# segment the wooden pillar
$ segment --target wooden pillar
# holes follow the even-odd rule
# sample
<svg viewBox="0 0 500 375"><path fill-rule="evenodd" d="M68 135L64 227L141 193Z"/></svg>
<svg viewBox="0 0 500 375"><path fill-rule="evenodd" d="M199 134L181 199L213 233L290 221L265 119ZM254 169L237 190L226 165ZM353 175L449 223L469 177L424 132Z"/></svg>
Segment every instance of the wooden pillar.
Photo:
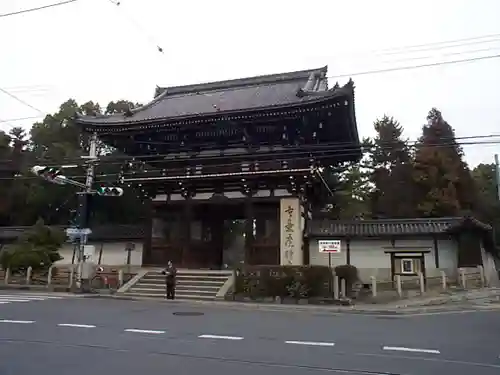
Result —
<svg viewBox="0 0 500 375"><path fill-rule="evenodd" d="M224 223L223 206L213 205L210 211L211 214L209 218L211 234L212 237L210 247L208 250L210 253L208 257L209 267L218 267L222 266L223 258L224 236Z"/></svg>
<svg viewBox="0 0 500 375"><path fill-rule="evenodd" d="M346 241L346 264L349 265L351 264L351 259L350 242L350 238L347 238Z"/></svg>
<svg viewBox="0 0 500 375"><path fill-rule="evenodd" d="M248 195L245 201L245 264L252 264L252 256L254 241L254 236L253 234L254 230L253 226L254 218L254 206L253 197L250 195Z"/></svg>
<svg viewBox="0 0 500 375"><path fill-rule="evenodd" d="M148 265L152 263L152 258L151 260L152 252L152 234L153 218L156 212L152 201L148 200L145 204L149 205L146 210L146 218L144 228L143 250L142 255L142 265Z"/></svg>
<svg viewBox="0 0 500 375"><path fill-rule="evenodd" d="M190 253L191 249L191 232L192 210L192 200L190 196L186 196L184 203L184 210L182 216L182 226L183 234L182 238L183 240L181 254L181 264L190 267L189 263L191 260Z"/></svg>
<svg viewBox="0 0 500 375"><path fill-rule="evenodd" d="M434 254L435 264L435 268L438 269L439 269L440 266L439 261L438 241L436 237L434 237L433 240Z"/></svg>
<svg viewBox="0 0 500 375"><path fill-rule="evenodd" d="M304 200L303 204L304 210L303 214L304 226L303 235L304 239L303 244L303 264L305 265L309 265L310 263L310 241L311 241L308 235L310 222L309 217L309 213L311 209L310 203L308 201Z"/></svg>

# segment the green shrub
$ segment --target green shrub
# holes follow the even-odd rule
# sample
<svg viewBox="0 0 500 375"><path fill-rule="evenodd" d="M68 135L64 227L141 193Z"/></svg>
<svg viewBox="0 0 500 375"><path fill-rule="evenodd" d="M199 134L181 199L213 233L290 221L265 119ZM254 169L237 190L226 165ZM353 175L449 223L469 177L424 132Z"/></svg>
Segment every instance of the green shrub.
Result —
<svg viewBox="0 0 500 375"><path fill-rule="evenodd" d="M0 254L0 263L3 269L10 268L12 273L25 272L30 266L35 271L43 270L48 268L55 262L62 259L58 251L64 241L65 237L61 231L56 230L44 225L43 221L38 221L35 225L22 235L10 249L3 250Z"/></svg>
<svg viewBox="0 0 500 375"><path fill-rule="evenodd" d="M246 297L253 299L275 297L291 297L296 299L314 297L327 297L329 294L329 286L331 282L331 272L328 267L318 266L246 266L237 269L234 294Z"/></svg>

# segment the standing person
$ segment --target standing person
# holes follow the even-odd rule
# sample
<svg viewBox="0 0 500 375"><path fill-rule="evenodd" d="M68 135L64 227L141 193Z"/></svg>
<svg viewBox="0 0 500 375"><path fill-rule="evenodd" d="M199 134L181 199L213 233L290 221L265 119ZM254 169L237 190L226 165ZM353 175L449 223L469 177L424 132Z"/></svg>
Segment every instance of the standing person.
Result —
<svg viewBox="0 0 500 375"><path fill-rule="evenodd" d="M176 270L174 266L173 265L172 261L168 261L167 268L161 272L164 276L165 274L166 292L166 298L168 299L172 299L172 301L175 297L175 290L176 274Z"/></svg>

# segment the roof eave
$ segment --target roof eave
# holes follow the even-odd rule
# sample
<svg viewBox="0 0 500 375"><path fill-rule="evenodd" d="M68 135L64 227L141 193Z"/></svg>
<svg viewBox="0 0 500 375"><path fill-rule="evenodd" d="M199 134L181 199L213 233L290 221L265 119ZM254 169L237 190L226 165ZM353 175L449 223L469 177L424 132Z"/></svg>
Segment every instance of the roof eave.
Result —
<svg viewBox="0 0 500 375"><path fill-rule="evenodd" d="M196 118L207 118L221 116L232 116L239 115L243 113L264 111L271 110L280 110L290 108L295 108L311 104L320 103L325 102L338 97L347 96L352 96L353 91L349 88L347 91L344 87L331 92L326 92L324 96L316 97L306 100L288 104L251 108L242 109L230 111L223 111L200 114L196 114L184 116L151 118L152 119L129 120L109 122L105 121L100 121L94 117L88 116L82 117L78 117L74 120L77 125L98 128L136 125L140 123L153 123L179 121L187 121Z"/></svg>

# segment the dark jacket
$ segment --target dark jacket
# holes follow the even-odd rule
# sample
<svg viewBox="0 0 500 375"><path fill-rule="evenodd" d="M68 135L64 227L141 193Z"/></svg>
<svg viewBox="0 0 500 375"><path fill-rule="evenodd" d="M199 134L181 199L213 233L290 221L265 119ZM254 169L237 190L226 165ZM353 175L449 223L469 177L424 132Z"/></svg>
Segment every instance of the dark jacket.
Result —
<svg viewBox="0 0 500 375"><path fill-rule="evenodd" d="M167 267L163 272L162 270L162 274L166 276L166 283L170 284L174 284L175 283L176 275L176 268L173 266L169 266L171 267Z"/></svg>

